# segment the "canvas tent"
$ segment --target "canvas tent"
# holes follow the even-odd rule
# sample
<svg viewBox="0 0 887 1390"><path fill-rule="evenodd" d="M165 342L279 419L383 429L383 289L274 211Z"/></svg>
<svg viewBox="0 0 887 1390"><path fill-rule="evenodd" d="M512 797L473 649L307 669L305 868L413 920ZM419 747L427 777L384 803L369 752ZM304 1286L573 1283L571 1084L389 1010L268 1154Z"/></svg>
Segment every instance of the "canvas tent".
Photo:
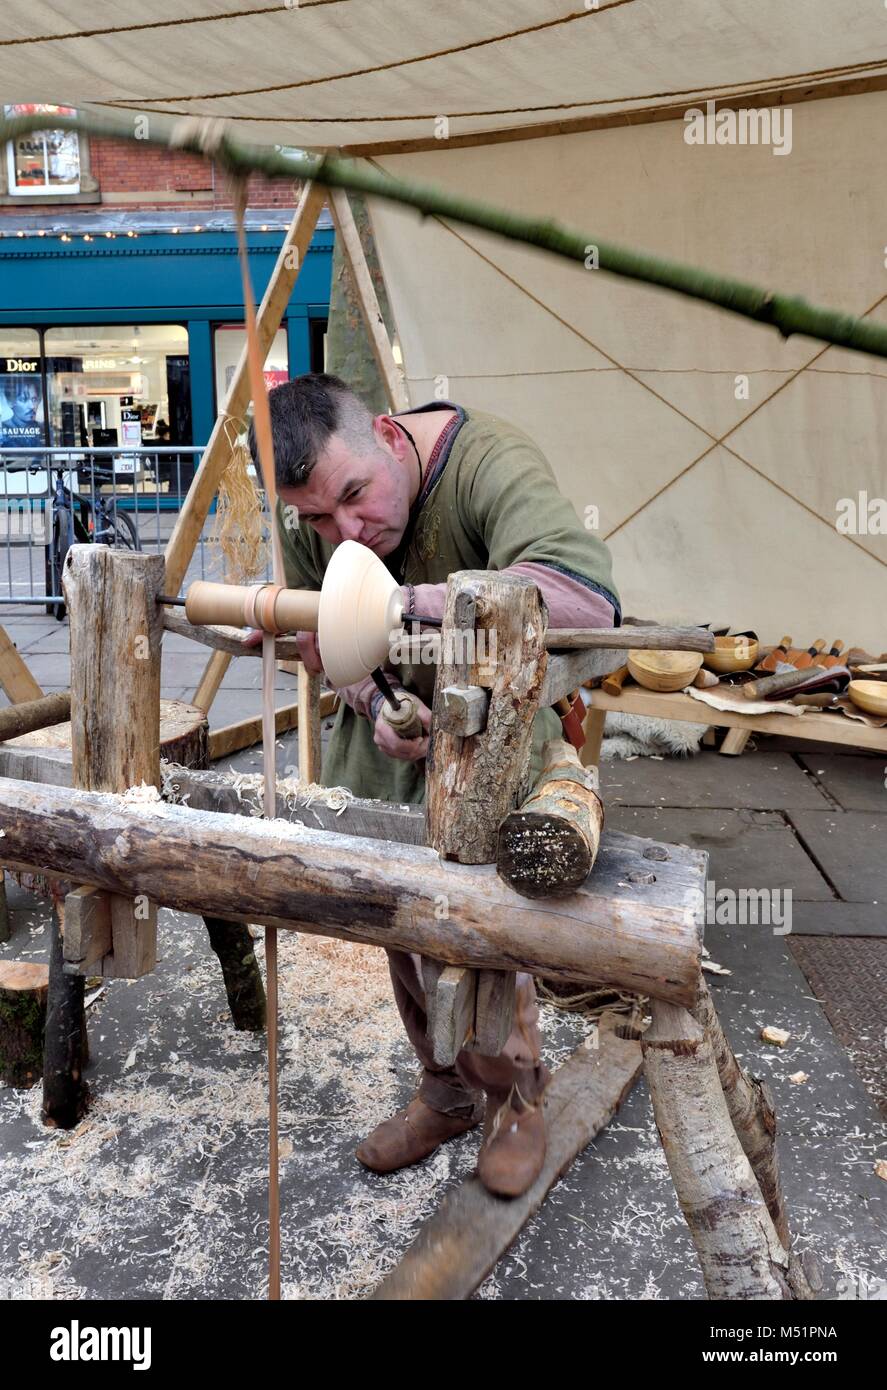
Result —
<svg viewBox="0 0 887 1390"><path fill-rule="evenodd" d="M75 21L62 3L10 0L0 51L5 98L230 118L247 139L355 152L396 173L569 222L603 237L887 321L887 192L879 175L887 114L887 13L871 1L688 0L676 7L645 0L496 0L418 6L414 0L302 0L298 5L157 0L149 14L134 0L96 0ZM375 202L371 212L413 403L438 393L505 415L540 440L577 510L610 543L626 611L668 622L716 620L758 629L765 638L837 636L883 651L887 596L887 545L876 501L887 497L887 362L776 334L696 303L559 261L476 231ZM687 144L685 112L710 100L732 108L791 108L791 144Z"/></svg>

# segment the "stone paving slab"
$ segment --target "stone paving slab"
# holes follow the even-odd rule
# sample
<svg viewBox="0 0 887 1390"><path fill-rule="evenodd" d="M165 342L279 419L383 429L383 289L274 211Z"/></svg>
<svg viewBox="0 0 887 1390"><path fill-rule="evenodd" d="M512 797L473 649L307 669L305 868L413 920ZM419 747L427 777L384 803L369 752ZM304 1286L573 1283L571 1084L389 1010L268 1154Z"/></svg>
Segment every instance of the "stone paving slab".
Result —
<svg viewBox="0 0 887 1390"><path fill-rule="evenodd" d="M887 751L883 755L843 756L827 753L800 755L800 761L826 789L842 809L887 813Z"/></svg>
<svg viewBox="0 0 887 1390"><path fill-rule="evenodd" d="M834 897L831 889L778 812L680 809L672 808L634 808L617 805L606 808L606 827L710 851L709 877L719 888L792 890L794 898L800 900L830 900Z"/></svg>
<svg viewBox="0 0 887 1390"><path fill-rule="evenodd" d="M850 902L887 904L887 813L879 815L860 811L828 812L792 811L790 819L805 846L844 900Z"/></svg>
<svg viewBox="0 0 887 1390"><path fill-rule="evenodd" d="M725 757L710 749L690 758L617 760L600 763L604 805L702 807L777 809L824 809L830 804L813 780L785 753L747 753L737 758Z"/></svg>

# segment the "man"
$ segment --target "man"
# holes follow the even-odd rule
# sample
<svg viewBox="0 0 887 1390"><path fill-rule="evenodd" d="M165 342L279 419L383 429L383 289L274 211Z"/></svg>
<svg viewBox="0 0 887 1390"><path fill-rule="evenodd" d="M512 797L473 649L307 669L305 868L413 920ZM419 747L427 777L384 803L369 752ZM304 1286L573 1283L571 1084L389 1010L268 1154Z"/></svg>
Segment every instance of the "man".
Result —
<svg viewBox="0 0 887 1390"><path fill-rule="evenodd" d="M403 585L407 613L442 617L448 574L462 569L493 569L531 578L540 588L553 627L611 626L621 620L606 547L581 525L538 447L519 430L487 414L443 400L392 416L373 416L337 377L314 373L284 384L269 393L278 491L278 519L287 585L318 590L334 548L348 538L370 547ZM514 1030L499 1058L463 1051L452 1068L436 1066L426 1036L425 1000L418 957L391 950L388 955L396 1003L424 1070L419 1092L409 1106L379 1126L357 1149L357 1158L375 1172L390 1172L425 1158L443 1142L479 1124L486 1092L486 1125L477 1171L488 1189L502 1196L522 1195L537 1177L546 1155L542 1095L550 1074L541 1062L537 1004L531 976L518 974ZM348 786L357 796L422 803L435 669L403 663L386 667L393 684L418 696L425 737L402 741L379 714L382 700L371 678L339 691L341 703L323 767L323 784ZM531 779L539 775L542 742L561 733L557 715L546 709L535 722ZM322 670L315 634L299 634L299 650L308 669Z"/></svg>

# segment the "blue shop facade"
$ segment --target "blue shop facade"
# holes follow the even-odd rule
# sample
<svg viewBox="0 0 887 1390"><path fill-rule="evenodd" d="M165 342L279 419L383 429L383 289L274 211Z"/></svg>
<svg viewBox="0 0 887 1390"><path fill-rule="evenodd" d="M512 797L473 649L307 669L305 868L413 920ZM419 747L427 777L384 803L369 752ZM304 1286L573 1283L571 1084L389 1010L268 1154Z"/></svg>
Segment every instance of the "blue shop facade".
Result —
<svg viewBox="0 0 887 1390"><path fill-rule="evenodd" d="M244 308L235 234L229 215L214 214L210 224L175 227L169 214L128 213L125 218L97 221L94 215L64 229L36 226L0 234L0 448L50 445L77 450L104 447L131 449L160 445L205 446L244 343ZM334 234L327 213L323 213L264 367L269 388L304 372L324 370ZM261 299L278 256L289 220L275 210L273 224L267 213L248 213L247 241L255 301ZM160 454L152 474L166 505L176 506L200 455L183 452L174 469Z"/></svg>

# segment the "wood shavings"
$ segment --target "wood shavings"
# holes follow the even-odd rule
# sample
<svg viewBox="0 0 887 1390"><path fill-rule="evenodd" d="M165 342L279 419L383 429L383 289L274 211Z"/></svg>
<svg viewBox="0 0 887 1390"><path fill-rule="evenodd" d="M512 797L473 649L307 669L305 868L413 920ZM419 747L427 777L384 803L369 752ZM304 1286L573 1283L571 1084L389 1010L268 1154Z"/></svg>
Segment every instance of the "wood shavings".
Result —
<svg viewBox="0 0 887 1390"><path fill-rule="evenodd" d="M143 781L137 785L130 786L123 794L122 798L124 802L133 803L147 803L158 802L162 799L160 790L152 784L148 784Z"/></svg>
<svg viewBox="0 0 887 1390"><path fill-rule="evenodd" d="M732 974L731 970L710 959L703 959L701 963L702 969L706 971L717 975L728 976Z"/></svg>
<svg viewBox="0 0 887 1390"><path fill-rule="evenodd" d="M783 1048L791 1036L790 1032L775 1026L766 1026L761 1030L760 1037L764 1041Z"/></svg>
<svg viewBox="0 0 887 1390"><path fill-rule="evenodd" d="M805 1084L809 1079L808 1074L803 1071L799 1071L789 1075L788 1080L792 1083L798 1085Z"/></svg>
<svg viewBox="0 0 887 1390"><path fill-rule="evenodd" d="M874 1166L874 1173L883 1180L887 1181L887 1160L882 1159L877 1161Z"/></svg>

